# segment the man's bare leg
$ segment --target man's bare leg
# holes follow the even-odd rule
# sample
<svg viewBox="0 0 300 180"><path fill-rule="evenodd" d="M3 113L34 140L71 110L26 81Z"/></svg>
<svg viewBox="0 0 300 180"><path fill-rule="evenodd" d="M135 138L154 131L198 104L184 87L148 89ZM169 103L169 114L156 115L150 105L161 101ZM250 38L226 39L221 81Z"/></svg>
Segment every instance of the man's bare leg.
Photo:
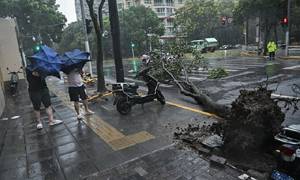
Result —
<svg viewBox="0 0 300 180"><path fill-rule="evenodd" d="M49 123L53 123L54 118L53 120L53 113L52 108L50 105L47 109L46 107L46 112L48 116Z"/></svg>
<svg viewBox="0 0 300 180"><path fill-rule="evenodd" d="M83 103L85 110L86 115L90 115L95 113L88 108L88 103L87 99L82 101L84 102Z"/></svg>
<svg viewBox="0 0 300 180"><path fill-rule="evenodd" d="M74 107L77 114L78 115L80 115L80 109L79 102L74 102Z"/></svg>

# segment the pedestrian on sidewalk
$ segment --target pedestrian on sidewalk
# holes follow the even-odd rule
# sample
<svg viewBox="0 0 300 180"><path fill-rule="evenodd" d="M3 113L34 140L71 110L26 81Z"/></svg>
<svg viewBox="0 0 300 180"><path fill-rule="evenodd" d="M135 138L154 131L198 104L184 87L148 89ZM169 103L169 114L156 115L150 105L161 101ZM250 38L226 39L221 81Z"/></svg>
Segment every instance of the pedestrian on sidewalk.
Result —
<svg viewBox="0 0 300 180"><path fill-rule="evenodd" d="M29 87L28 88L30 99L33 105L34 111L35 117L36 115L37 124L37 128L38 130L43 128L43 127L40 116L40 111L41 103L43 103L44 107L45 107L49 122L49 126L57 125L62 123L62 121L60 120L55 120L53 116L53 113L51 105L51 101L50 97L49 90L46 83L45 78L41 77L38 72L34 71L30 71L27 67L26 69L26 75Z"/></svg>
<svg viewBox="0 0 300 180"><path fill-rule="evenodd" d="M277 49L276 43L272 40L270 40L267 46L268 51L269 55L269 59L271 60L275 60L275 53Z"/></svg>
<svg viewBox="0 0 300 180"><path fill-rule="evenodd" d="M69 88L68 89L70 100L74 102L74 107L77 114L77 118L78 120L82 120L83 119L83 115L91 115L95 113L89 109L88 105L87 96L81 74L82 74L82 70L77 68L73 70L68 74L67 75L68 84ZM85 112L82 116L81 112L80 114L79 97L82 101L84 106Z"/></svg>

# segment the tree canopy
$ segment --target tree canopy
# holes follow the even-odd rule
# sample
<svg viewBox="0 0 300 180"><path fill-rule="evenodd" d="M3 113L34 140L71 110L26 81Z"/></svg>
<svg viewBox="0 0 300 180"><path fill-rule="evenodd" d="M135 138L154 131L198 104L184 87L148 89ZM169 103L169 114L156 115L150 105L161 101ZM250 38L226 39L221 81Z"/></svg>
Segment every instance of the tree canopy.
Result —
<svg viewBox="0 0 300 180"><path fill-rule="evenodd" d="M120 18L121 40L122 45L123 55L128 56L131 51L131 43L135 43L135 49L137 54L143 53L149 49L148 43L149 39L146 35L150 33L160 36L164 34L164 27L155 12L154 12L149 8L142 6L137 6L135 7L131 7L127 10L120 12Z"/></svg>
<svg viewBox="0 0 300 180"><path fill-rule="evenodd" d="M33 46L37 42L33 42L33 36L36 41L41 41L45 44L51 45L53 41L54 42L59 42L61 37L63 27L64 27L66 20L65 16L60 12L58 10L58 5L56 5L56 0L41 1L39 0L1 0L0 5L0 17L12 17L17 19L17 21L21 35L21 39L24 46L25 52L30 52Z"/></svg>
<svg viewBox="0 0 300 180"><path fill-rule="evenodd" d="M68 25L68 27L64 29L62 34L60 43L58 45L58 50L61 52L69 51L77 48L82 49L84 49L84 37L82 31L82 22L80 21L76 21L78 22L74 22Z"/></svg>
<svg viewBox="0 0 300 180"><path fill-rule="evenodd" d="M233 14L232 14L235 4L233 0L225 1L217 1L195 0L188 0L183 7L176 11L175 27L176 27L178 31L178 35L182 35L186 36L188 40L201 39L211 37L216 37L221 44L235 44L240 42L242 38L242 29L239 25L235 25L229 21L224 24L221 23L221 17L229 18L233 18Z"/></svg>

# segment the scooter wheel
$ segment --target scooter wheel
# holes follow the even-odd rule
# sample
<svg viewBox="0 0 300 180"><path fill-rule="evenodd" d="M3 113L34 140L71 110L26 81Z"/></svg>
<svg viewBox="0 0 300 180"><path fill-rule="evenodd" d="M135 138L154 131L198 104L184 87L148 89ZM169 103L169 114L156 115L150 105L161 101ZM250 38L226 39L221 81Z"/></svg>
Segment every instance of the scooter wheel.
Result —
<svg viewBox="0 0 300 180"><path fill-rule="evenodd" d="M131 105L128 101L127 98L122 98L120 99L119 99L116 105L117 109L118 112L123 115L126 115L131 112Z"/></svg>
<svg viewBox="0 0 300 180"><path fill-rule="evenodd" d="M159 89L157 92L157 100L163 105L166 103L165 98Z"/></svg>

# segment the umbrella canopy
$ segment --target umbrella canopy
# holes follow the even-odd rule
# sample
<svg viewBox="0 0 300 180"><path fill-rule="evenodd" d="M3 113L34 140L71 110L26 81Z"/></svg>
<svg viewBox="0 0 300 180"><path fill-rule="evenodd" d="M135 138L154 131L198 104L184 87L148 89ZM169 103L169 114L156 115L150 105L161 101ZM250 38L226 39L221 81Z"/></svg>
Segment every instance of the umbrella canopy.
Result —
<svg viewBox="0 0 300 180"><path fill-rule="evenodd" d="M82 51L78 50L80 49L76 49L74 50L69 52L65 52L63 56L60 57L61 60L63 64L62 65L62 69L61 69L64 73L69 74L72 70L77 69L82 69L84 66L86 62L90 61L89 59L90 53Z"/></svg>
<svg viewBox="0 0 300 180"><path fill-rule="evenodd" d="M34 54L34 55L29 57L31 64L28 68L29 70L33 71L37 71L42 77L51 76L55 76L59 78L60 78L60 76L59 72L61 68L62 63L60 59L58 57L60 56L54 50L45 45L43 45L38 53Z"/></svg>

